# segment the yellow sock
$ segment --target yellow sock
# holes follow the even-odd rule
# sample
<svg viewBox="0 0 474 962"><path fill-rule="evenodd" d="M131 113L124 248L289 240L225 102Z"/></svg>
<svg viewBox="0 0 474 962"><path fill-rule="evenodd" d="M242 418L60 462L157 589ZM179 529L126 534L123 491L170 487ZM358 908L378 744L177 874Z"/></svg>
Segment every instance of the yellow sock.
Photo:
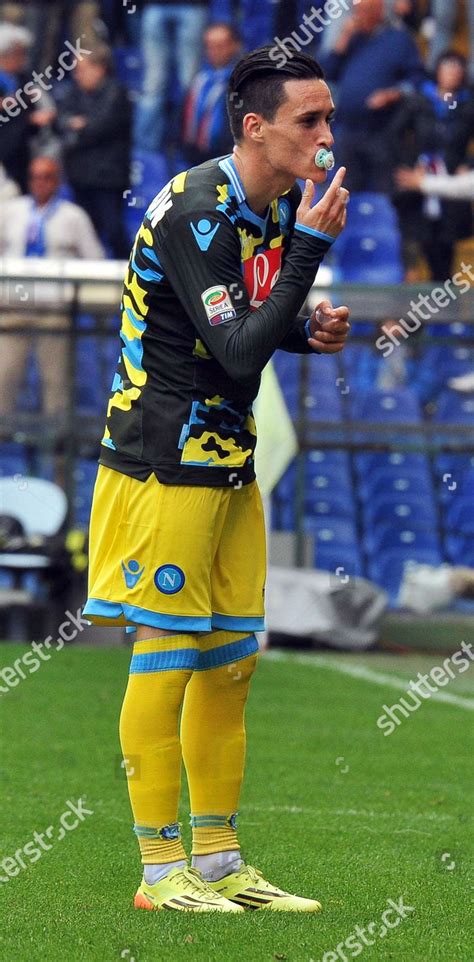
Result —
<svg viewBox="0 0 474 962"><path fill-rule="evenodd" d="M193 856L239 849L235 823L245 762L245 737L244 716L250 681L256 664L258 646L255 636L240 632L218 631L201 638L199 662L186 690L181 725L182 751L187 773L191 803L193 839Z"/></svg>
<svg viewBox="0 0 474 962"><path fill-rule="evenodd" d="M181 752L178 729L180 712L186 688L199 657L199 645L195 635L179 634L135 643L130 668L130 674L120 719L120 738L128 779L129 793L143 864L154 864L171 862L186 858L177 821L181 770Z"/></svg>

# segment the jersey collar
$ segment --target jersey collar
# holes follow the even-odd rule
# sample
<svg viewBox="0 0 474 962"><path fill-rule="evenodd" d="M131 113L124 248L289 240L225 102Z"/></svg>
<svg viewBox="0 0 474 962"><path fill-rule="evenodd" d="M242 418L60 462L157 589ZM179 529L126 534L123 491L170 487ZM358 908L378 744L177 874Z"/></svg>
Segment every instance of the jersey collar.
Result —
<svg viewBox="0 0 474 962"><path fill-rule="evenodd" d="M270 211L270 206L267 210L266 216L263 218L256 214L248 205L244 186L231 154L219 161L219 165L229 179L235 191L236 198L240 208L247 219L254 223L265 233L266 228Z"/></svg>

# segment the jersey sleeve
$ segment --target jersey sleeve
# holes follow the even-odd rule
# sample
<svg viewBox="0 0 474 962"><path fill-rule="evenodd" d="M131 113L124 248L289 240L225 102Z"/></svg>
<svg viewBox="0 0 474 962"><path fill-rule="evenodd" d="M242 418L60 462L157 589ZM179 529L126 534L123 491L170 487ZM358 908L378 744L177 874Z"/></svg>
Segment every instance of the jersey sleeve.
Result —
<svg viewBox="0 0 474 962"><path fill-rule="evenodd" d="M330 246L331 239L307 230L296 227L278 280L269 296L257 310L252 310L242 274L241 245L238 233L226 216L214 210L197 210L190 214L181 212L171 219L166 232L157 243L156 253L168 281L209 351L233 379L243 382L258 377L272 355L295 325L295 318L302 307L311 288L319 265Z"/></svg>
<svg viewBox="0 0 474 962"><path fill-rule="evenodd" d="M279 349L289 353L308 354L320 353L309 346L308 342L309 332L309 321L310 319L308 315L298 315L294 321L289 331L278 346Z"/></svg>

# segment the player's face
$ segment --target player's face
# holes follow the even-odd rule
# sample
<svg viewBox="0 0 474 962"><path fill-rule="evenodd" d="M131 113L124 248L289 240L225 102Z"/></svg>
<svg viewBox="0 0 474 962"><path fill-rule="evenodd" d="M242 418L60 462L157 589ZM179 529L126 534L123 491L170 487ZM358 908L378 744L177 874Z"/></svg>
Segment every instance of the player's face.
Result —
<svg viewBox="0 0 474 962"><path fill-rule="evenodd" d="M287 97L276 113L272 123L263 120L262 127L265 133L265 145L266 159L277 174L294 180L298 178L309 179L319 183L326 181L327 172L315 166L315 155L320 148L331 149L334 142L330 126L335 107L328 87L324 81L315 78L306 80L291 80L284 85Z"/></svg>

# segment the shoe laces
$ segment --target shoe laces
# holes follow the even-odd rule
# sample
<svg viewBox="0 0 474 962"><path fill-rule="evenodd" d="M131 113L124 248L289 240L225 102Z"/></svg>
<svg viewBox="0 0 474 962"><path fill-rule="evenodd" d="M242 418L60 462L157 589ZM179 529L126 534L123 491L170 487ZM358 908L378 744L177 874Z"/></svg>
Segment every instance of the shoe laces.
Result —
<svg viewBox="0 0 474 962"><path fill-rule="evenodd" d="M217 894L207 883L203 878L201 874L197 869L189 868L182 871L181 875L183 888L188 889L193 893L212 895L214 900L219 900L219 896Z"/></svg>
<svg viewBox="0 0 474 962"><path fill-rule="evenodd" d="M240 871L255 885L259 886L269 892L276 892L286 894L282 890L268 882L260 871L253 866L245 865Z"/></svg>
<svg viewBox="0 0 474 962"><path fill-rule="evenodd" d="M258 870L252 866L248 865L244 865L240 871L247 876L253 883L257 883L263 878L263 874Z"/></svg>

